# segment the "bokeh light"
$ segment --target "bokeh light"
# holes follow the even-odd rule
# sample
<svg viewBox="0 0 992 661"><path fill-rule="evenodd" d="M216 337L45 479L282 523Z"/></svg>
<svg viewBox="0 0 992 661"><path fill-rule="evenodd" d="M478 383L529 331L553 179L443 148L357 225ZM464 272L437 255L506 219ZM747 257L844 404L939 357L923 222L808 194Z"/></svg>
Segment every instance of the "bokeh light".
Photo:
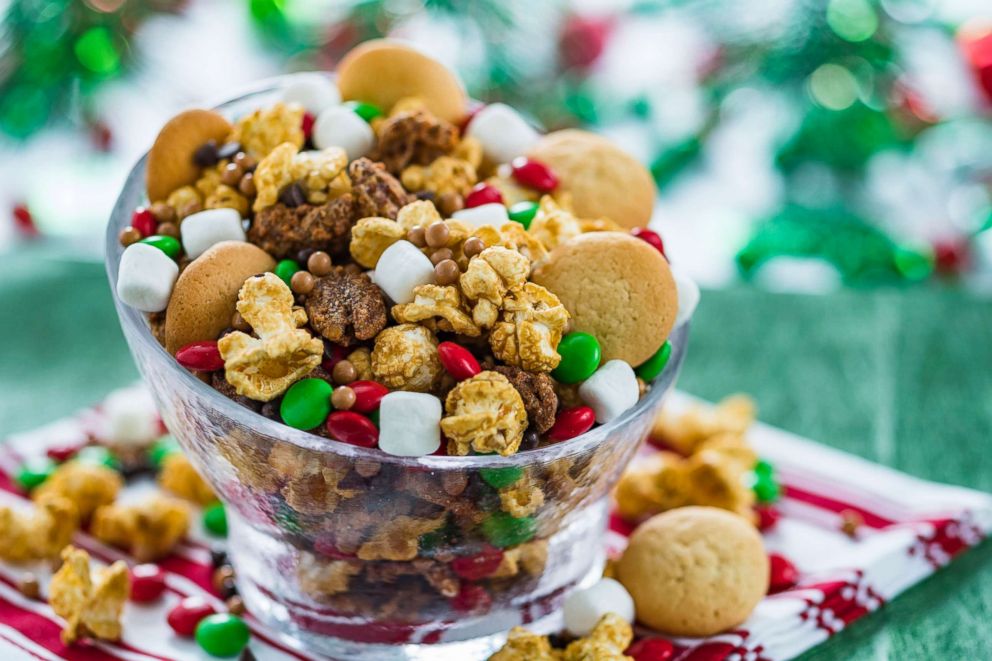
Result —
<svg viewBox="0 0 992 661"><path fill-rule="evenodd" d="M814 101L825 108L832 110L842 110L851 106L858 97L858 83L851 71L844 67L836 64L829 63L819 66L811 75L808 82L809 92Z"/></svg>
<svg viewBox="0 0 992 661"><path fill-rule="evenodd" d="M847 41L854 42L862 42L872 37L878 28L878 17L872 5L866 0L831 0L827 6L826 19L828 24L835 34Z"/></svg>

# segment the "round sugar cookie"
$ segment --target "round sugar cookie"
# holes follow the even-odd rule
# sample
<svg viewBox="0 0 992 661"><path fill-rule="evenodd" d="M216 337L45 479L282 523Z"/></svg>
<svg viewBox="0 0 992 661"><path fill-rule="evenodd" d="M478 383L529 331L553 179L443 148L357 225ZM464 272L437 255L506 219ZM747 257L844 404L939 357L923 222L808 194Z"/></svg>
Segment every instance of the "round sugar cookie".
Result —
<svg viewBox="0 0 992 661"><path fill-rule="evenodd" d="M559 178L559 190L570 194L576 215L582 218L598 218L604 216L627 228L647 226L651 218L657 192L652 175L641 163L606 138L596 134L576 129L567 129L546 134L531 148L527 155L548 165Z"/></svg>
<svg viewBox="0 0 992 661"><path fill-rule="evenodd" d="M464 117L466 110L465 93L457 76L440 62L410 46L394 40L378 39L363 43L351 50L339 63L337 83L342 99L362 101L374 104L387 113L398 100L407 97L419 97L434 115L450 122L457 122Z"/></svg>
<svg viewBox="0 0 992 661"><path fill-rule="evenodd" d="M766 594L769 582L769 562L759 532L744 518L724 510L708 507L684 507L654 516L637 528L616 568L617 577L634 599L638 621L654 630L678 636L710 636L741 624Z"/></svg>
<svg viewBox="0 0 992 661"><path fill-rule="evenodd" d="M277 263L268 253L251 243L235 241L224 241L214 245L189 264L181 273L175 284L166 313L165 326L165 348L171 354L190 343L215 339L230 323L236 308L238 293L245 280L251 276L273 270Z"/></svg>
<svg viewBox="0 0 992 661"><path fill-rule="evenodd" d="M193 184L199 176L201 169L193 160L194 152L211 138L221 144L232 131L232 126L222 115L210 110L195 109L182 112L171 119L162 127L148 155L146 170L146 186L148 197L152 202L163 201L175 190L183 186Z"/></svg>
<svg viewBox="0 0 992 661"><path fill-rule="evenodd" d="M601 346L603 362L620 358L635 367L649 358L660 348L672 329L678 310L677 289L667 262L660 252L646 242L623 232L590 232L579 236L556 247L534 271L532 280L548 289L558 297L572 318L573 329L593 335Z"/></svg>

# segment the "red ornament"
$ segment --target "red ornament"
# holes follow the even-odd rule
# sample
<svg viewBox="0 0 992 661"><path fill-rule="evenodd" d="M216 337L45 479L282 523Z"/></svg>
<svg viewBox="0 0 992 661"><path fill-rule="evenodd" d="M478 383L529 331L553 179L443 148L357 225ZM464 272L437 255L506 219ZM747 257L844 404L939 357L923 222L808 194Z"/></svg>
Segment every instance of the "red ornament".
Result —
<svg viewBox="0 0 992 661"><path fill-rule="evenodd" d="M478 581L490 575L497 570L503 560L503 550L487 545L483 550L474 555L457 557L449 563L452 571L461 578L470 581Z"/></svg>
<svg viewBox="0 0 992 661"><path fill-rule="evenodd" d="M792 562L780 554L772 552L769 556L770 569L769 586L768 594L775 594L792 588L798 583L799 577L799 572Z"/></svg>
<svg viewBox="0 0 992 661"><path fill-rule="evenodd" d="M361 413L369 413L378 408L383 397L390 392L388 388L378 382L367 380L350 382L348 385L354 392L356 396L355 404L350 409Z"/></svg>
<svg viewBox="0 0 992 661"><path fill-rule="evenodd" d="M595 422L595 413L591 407L585 406L579 406L562 410L558 415L554 424L548 432L548 436L554 441L564 441L583 434L591 428Z"/></svg>
<svg viewBox="0 0 992 661"><path fill-rule="evenodd" d="M461 584L459 592L456 596L451 599L451 603L452 607L461 612L484 612L488 611L492 603L492 598L486 590L478 584L465 582Z"/></svg>
<svg viewBox="0 0 992 661"><path fill-rule="evenodd" d="M992 104L992 29L987 26L973 27L967 26L958 33L958 41L977 84L985 96L987 103Z"/></svg>
<svg viewBox="0 0 992 661"><path fill-rule="evenodd" d="M573 16L566 20L559 38L559 54L561 63L564 68L575 68L584 69L589 67L599 59L605 49L611 28L611 22L607 19Z"/></svg>
<svg viewBox="0 0 992 661"><path fill-rule="evenodd" d="M198 624L206 617L215 613L215 609L202 598L193 596L185 598L170 611L167 616L167 621L169 625L179 636L192 637Z"/></svg>
<svg viewBox="0 0 992 661"><path fill-rule="evenodd" d="M189 344L179 349L176 353L176 360L184 367L191 370L211 372L220 370L224 368L224 361L220 354L216 341L203 341Z"/></svg>
<svg viewBox="0 0 992 661"><path fill-rule="evenodd" d="M132 214L131 226L139 232L144 237L152 236L156 233L158 224L153 214L148 208L142 207L138 207Z"/></svg>
<svg viewBox="0 0 992 661"><path fill-rule="evenodd" d="M758 518L758 529L763 532L769 531L776 526L781 517L780 511L775 506L760 506L755 508Z"/></svg>
<svg viewBox="0 0 992 661"><path fill-rule="evenodd" d="M378 441L379 431L371 420L353 411L338 411L330 414L327 419L326 424L327 431L333 438L346 443L362 447L374 447Z"/></svg>
<svg viewBox="0 0 992 661"><path fill-rule="evenodd" d="M497 188L485 183L479 183L474 186L465 198L464 203L464 208L472 208L486 204L495 203L503 204L503 200L501 192Z"/></svg>
<svg viewBox="0 0 992 661"><path fill-rule="evenodd" d="M315 118L311 113L305 112L301 121L301 126L304 136L305 141L309 141L311 139Z"/></svg>
<svg viewBox="0 0 992 661"><path fill-rule="evenodd" d="M645 638L634 643L623 653L628 656L633 657L635 661L670 661L673 657L675 652L673 644L669 640L658 638Z"/></svg>
<svg viewBox="0 0 992 661"><path fill-rule="evenodd" d="M325 356L321 364L322 368L329 374L333 373L334 366L339 362L347 357L350 353L348 349L339 345L333 344L325 344Z"/></svg>
<svg viewBox="0 0 992 661"><path fill-rule="evenodd" d="M664 249L663 241L657 233L651 230L644 228L633 228L630 232L632 235L648 243L658 250L667 259Z"/></svg>
<svg viewBox="0 0 992 661"><path fill-rule="evenodd" d="M515 180L523 186L545 193L553 191L558 185L558 179L549 167L541 162L523 157L518 157L511 162L512 173Z"/></svg>
<svg viewBox="0 0 992 661"><path fill-rule="evenodd" d="M137 603L150 603L160 598L166 587L165 574L161 568L154 564L140 564L130 569L131 585L130 599Z"/></svg>
<svg viewBox="0 0 992 661"><path fill-rule="evenodd" d="M32 215L26 205L22 204L16 204L12 210L12 215L15 227L20 234L26 237L35 237L40 235Z"/></svg>
<svg viewBox="0 0 992 661"><path fill-rule="evenodd" d="M446 341L440 343L437 348L440 361L447 372L458 381L470 378L481 372L481 368L477 360L467 349L453 342Z"/></svg>
<svg viewBox="0 0 992 661"><path fill-rule="evenodd" d="M935 268L939 274L948 276L960 274L967 266L969 254L967 241L951 239L937 240L933 245Z"/></svg>

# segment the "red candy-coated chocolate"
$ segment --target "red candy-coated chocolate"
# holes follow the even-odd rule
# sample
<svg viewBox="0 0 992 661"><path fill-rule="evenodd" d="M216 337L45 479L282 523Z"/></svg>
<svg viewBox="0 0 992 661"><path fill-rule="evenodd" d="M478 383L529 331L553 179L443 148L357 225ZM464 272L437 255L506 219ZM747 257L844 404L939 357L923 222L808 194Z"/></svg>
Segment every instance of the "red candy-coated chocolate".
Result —
<svg viewBox="0 0 992 661"><path fill-rule="evenodd" d="M470 101L468 109L464 117L459 122L458 127L460 133L464 136L470 123L479 112L485 107L484 103L477 101Z"/></svg>
<svg viewBox="0 0 992 661"><path fill-rule="evenodd" d="M215 609L202 598L193 596L185 598L170 611L167 616L167 623L179 636L192 637L199 622L206 617L215 613Z"/></svg>
<svg viewBox="0 0 992 661"><path fill-rule="evenodd" d="M312 136L312 132L315 121L315 116L308 112L305 112L301 121L301 128L303 132L305 140L309 140Z"/></svg>
<svg viewBox="0 0 992 661"><path fill-rule="evenodd" d="M472 581L480 580L490 575L497 570L503 560L503 550L487 545L484 549L475 555L458 557L451 561L450 566L453 572L461 578Z"/></svg>
<svg viewBox="0 0 992 661"><path fill-rule="evenodd" d="M769 594L773 594L787 590L793 587L798 583L799 577L799 572L792 562L780 554L776 553L769 553L770 570L769 585Z"/></svg>
<svg viewBox="0 0 992 661"><path fill-rule="evenodd" d="M350 382L348 385L354 392L356 397L355 402L351 409L360 413L369 413L378 408L383 397L389 393L389 389L385 386L377 382L368 380Z"/></svg>
<svg viewBox="0 0 992 661"><path fill-rule="evenodd" d="M645 638L634 643L625 650L624 654L631 657L636 661L670 661L674 655L674 646L670 641L659 638Z"/></svg>
<svg viewBox="0 0 992 661"><path fill-rule="evenodd" d="M325 344L325 347L330 347L329 350L325 349L325 356L322 361L321 366L328 374L332 373L335 365L349 355L349 349L335 344Z"/></svg>
<svg viewBox="0 0 992 661"><path fill-rule="evenodd" d="M515 180L522 185L544 193L553 191L558 185L558 179L548 166L540 162L523 157L518 157L511 162L512 173Z"/></svg>
<svg viewBox="0 0 992 661"><path fill-rule="evenodd" d="M480 372L481 368L477 360L467 349L453 342L446 341L440 343L437 348L440 361L447 372L458 381L468 379Z"/></svg>
<svg viewBox="0 0 992 661"><path fill-rule="evenodd" d="M665 254L663 242L660 236L654 231L644 228L633 228L630 232L632 235L648 243L658 250L662 255L667 257Z"/></svg>
<svg viewBox="0 0 992 661"><path fill-rule="evenodd" d="M155 234L157 230L157 222L153 214L148 208L142 207L137 207L132 215L131 226L139 232L144 237L150 236Z"/></svg>
<svg viewBox="0 0 992 661"><path fill-rule="evenodd" d="M488 611L492 603L492 597L481 585L466 582L461 584L459 593L450 600L452 607L461 612L484 612Z"/></svg>
<svg viewBox="0 0 992 661"><path fill-rule="evenodd" d="M46 449L46 456L57 463L62 463L70 459L82 449L87 444L85 442L54 446Z"/></svg>
<svg viewBox="0 0 992 661"><path fill-rule="evenodd" d="M203 341L190 344L183 347L176 352L176 360L184 367L191 370L204 371L217 371L224 368L224 361L220 354L216 341Z"/></svg>
<svg viewBox="0 0 992 661"><path fill-rule="evenodd" d="M152 602L160 598L166 588L165 575L161 568L154 564L140 564L130 569L131 581L130 599L137 603L147 603Z"/></svg>
<svg viewBox="0 0 992 661"><path fill-rule="evenodd" d="M781 518L781 514L778 509L773 506L760 506L755 509L758 516L758 529L763 532L773 529Z"/></svg>
<svg viewBox="0 0 992 661"><path fill-rule="evenodd" d="M554 424L548 432L548 436L553 440L558 441L568 440L584 433L592 427L595 421L595 412L589 406L579 406L562 410L558 415Z"/></svg>
<svg viewBox="0 0 992 661"><path fill-rule="evenodd" d="M374 423L360 414L353 411L339 411L329 414L326 423L326 429L333 438L346 443L363 447L373 447L377 444L379 432Z"/></svg>
<svg viewBox="0 0 992 661"><path fill-rule="evenodd" d="M485 204L496 203L502 204L503 200L501 192L496 188L490 185L483 183L479 183L473 187L464 200L464 208L470 208L480 206Z"/></svg>

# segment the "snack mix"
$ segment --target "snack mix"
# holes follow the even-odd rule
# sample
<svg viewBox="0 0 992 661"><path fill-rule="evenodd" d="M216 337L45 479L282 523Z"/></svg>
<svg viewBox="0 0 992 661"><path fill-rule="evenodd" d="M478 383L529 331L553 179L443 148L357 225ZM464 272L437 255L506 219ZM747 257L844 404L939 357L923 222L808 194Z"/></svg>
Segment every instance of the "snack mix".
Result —
<svg viewBox="0 0 992 661"><path fill-rule="evenodd" d="M527 154L542 138L518 113L499 103L472 112L463 97L460 116L450 112L458 84L352 95L357 72L340 70L340 93L330 78L309 74L287 86L280 100L225 124L218 112L188 111L170 121L148 155L148 205L134 210L132 225L122 231L117 293L122 302L148 315L150 328L179 364L232 401L261 416L311 434L329 450L341 443L368 449L358 456L314 451L285 441L259 442L241 427L217 437L215 449L232 467L242 490L264 496L282 539L296 548L295 583L305 596L344 616L423 622L452 608L483 616L495 598L506 602L536 586L545 570L549 538L564 525L553 508L575 505L599 470L619 472L622 452L602 444L601 454L565 455L539 469L507 466L439 474L405 469L376 457L493 455L498 460L564 443L621 416L649 390L669 359L678 303L676 288L658 237L634 220L573 207L571 190L587 189L598 162L571 178ZM87 500L79 516L94 516L101 538L120 544L141 512ZM618 659L625 644L594 633L591 639L539 658L584 659L601 647ZM176 464L160 478L165 488L199 503L212 498L206 485L185 484L186 467ZM154 523L163 539L179 534L186 521L178 511ZM561 251L576 242L603 246L604 269L584 251ZM622 190L609 189L601 197L628 205ZM149 538L141 549L147 558L161 555ZM569 272L586 272L580 281L562 279ZM507 651L497 658L538 658ZM620 151L602 140L595 148ZM539 640L518 642L544 649Z"/></svg>

